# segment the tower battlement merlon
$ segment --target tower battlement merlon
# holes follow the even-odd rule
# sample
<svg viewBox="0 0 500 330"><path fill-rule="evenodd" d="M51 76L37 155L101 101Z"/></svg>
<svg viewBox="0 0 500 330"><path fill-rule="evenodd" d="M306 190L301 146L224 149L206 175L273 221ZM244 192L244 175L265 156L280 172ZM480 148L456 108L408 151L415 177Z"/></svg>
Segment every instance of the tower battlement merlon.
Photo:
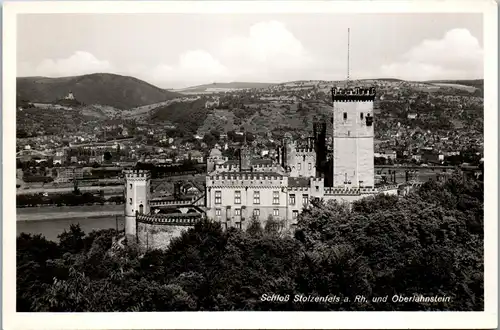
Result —
<svg viewBox="0 0 500 330"><path fill-rule="evenodd" d="M332 99L334 102L367 101L375 101L376 91L374 87L368 88L357 87L353 88L337 88L333 87L331 90L332 95Z"/></svg>
<svg viewBox="0 0 500 330"><path fill-rule="evenodd" d="M147 170L123 170L123 172L126 178L129 179L137 179L142 178L147 179L151 177L151 172Z"/></svg>
<svg viewBox="0 0 500 330"><path fill-rule="evenodd" d="M298 153L312 153L314 152L314 148L300 147L296 147L295 150Z"/></svg>

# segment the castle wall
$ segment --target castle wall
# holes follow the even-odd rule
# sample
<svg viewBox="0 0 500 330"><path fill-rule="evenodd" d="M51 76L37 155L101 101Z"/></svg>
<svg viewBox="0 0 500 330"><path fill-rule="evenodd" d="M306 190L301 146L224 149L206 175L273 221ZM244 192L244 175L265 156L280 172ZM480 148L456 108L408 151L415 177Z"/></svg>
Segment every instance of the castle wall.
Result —
<svg viewBox="0 0 500 330"><path fill-rule="evenodd" d="M316 177L316 155L313 149L296 149L295 154L295 158L294 163L295 169L292 168L292 177Z"/></svg>
<svg viewBox="0 0 500 330"><path fill-rule="evenodd" d="M228 226L240 227L244 229L254 214L254 210L258 210L258 218L262 221L266 221L270 215L278 219L286 219L287 215L287 195L286 188L288 184L288 178L285 176L270 176L259 173L244 175L216 175L207 177L207 218L224 223L223 227ZM254 196L257 191L259 198L254 204ZM217 197L217 192L220 192L220 202ZM239 204L237 199L238 191L240 197ZM277 196L278 200L273 199Z"/></svg>
<svg viewBox="0 0 500 330"><path fill-rule="evenodd" d="M143 223L139 222L137 226L137 237L141 248L146 249L166 249L169 245L173 238L178 237L182 234L183 231L186 231L193 226L177 225L151 224L147 223Z"/></svg>

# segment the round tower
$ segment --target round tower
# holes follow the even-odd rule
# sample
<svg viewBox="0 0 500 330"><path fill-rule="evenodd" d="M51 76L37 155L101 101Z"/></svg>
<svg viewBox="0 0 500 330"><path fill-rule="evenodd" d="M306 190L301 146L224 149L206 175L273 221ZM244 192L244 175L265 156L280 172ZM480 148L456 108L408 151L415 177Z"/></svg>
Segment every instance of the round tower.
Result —
<svg viewBox="0 0 500 330"><path fill-rule="evenodd" d="M150 196L150 183L151 177L149 171L141 170L124 170L125 178L125 234L128 240L136 240L137 229L136 214L149 214L150 210L149 204Z"/></svg>

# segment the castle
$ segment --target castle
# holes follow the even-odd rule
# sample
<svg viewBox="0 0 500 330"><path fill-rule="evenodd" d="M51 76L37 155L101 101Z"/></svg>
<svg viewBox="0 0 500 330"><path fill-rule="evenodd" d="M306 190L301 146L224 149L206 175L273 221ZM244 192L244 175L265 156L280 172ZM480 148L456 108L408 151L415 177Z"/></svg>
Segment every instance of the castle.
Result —
<svg viewBox="0 0 500 330"><path fill-rule="evenodd" d="M333 108L333 156L331 169L332 173L327 173L331 178L331 185L326 187L323 163L326 158L325 135L326 125L322 124L319 130L314 127L314 142L304 147L299 147L290 138L285 138L279 149L277 161L252 159L249 147L245 144L241 147L238 161L230 160L222 156L221 150L213 149L207 159L207 172L205 184L205 191L189 200L166 201L150 199L150 174L146 171L125 171L126 186L125 229L127 239L135 241L143 248L165 248L172 239L201 219L206 218L222 223L223 228L236 227L245 230L253 218L263 223L268 219L277 220L284 228L293 229L296 224L299 213L308 206L313 199L333 200L351 202L377 193L398 194L398 184L375 187L374 172L374 122L373 105L375 98L375 89L343 89L333 88L332 92ZM154 209L163 206L176 206L181 213L161 214Z"/></svg>

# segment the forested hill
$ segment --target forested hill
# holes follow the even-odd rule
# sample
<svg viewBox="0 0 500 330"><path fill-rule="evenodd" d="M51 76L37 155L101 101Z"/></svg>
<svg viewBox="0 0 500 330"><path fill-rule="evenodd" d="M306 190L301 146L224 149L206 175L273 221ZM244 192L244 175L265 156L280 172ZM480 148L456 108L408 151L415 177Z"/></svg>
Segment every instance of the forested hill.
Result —
<svg viewBox="0 0 500 330"><path fill-rule="evenodd" d="M159 88L139 79L131 77L105 73L98 73L79 76L57 78L37 77L23 77L17 78L17 99L30 102L51 103L63 98L71 91L77 100L86 104L96 104L112 106L119 109L130 109L136 107L160 102L172 99L181 95L180 94Z"/></svg>
<svg viewBox="0 0 500 330"><path fill-rule="evenodd" d="M224 231L218 223L200 223L177 238L166 251L152 250L141 256L133 247L109 253L116 231L111 229L84 234L78 226L61 235L59 243L50 242L42 237L22 234L17 238L17 312L199 311L232 311L236 310L281 311L484 311L483 182L466 181L460 176L445 183L427 182L417 192L402 198L384 195L355 202L352 208L335 203L315 203L312 208L300 214L294 236L281 231L279 224L272 220L258 222L252 219L246 232L234 228ZM393 302L394 298L415 296L448 297L446 302ZM327 296L338 297L329 302L296 302L294 297ZM289 300L271 302L261 298L266 293L289 295ZM366 296L366 302L353 302L356 295ZM372 297L387 297L387 302L373 302Z"/></svg>

